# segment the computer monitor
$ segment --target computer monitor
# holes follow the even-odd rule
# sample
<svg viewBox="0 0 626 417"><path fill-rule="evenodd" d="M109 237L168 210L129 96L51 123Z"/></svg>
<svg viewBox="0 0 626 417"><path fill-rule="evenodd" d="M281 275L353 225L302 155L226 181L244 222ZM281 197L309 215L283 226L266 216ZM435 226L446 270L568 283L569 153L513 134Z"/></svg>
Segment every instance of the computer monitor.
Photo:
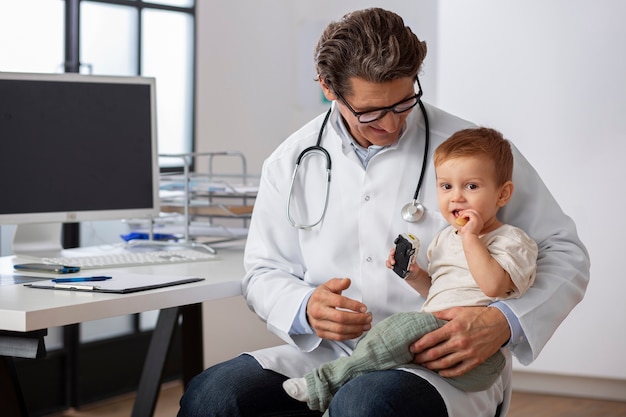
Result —
<svg viewBox="0 0 626 417"><path fill-rule="evenodd" d="M0 73L0 225L17 225L13 248L13 253L46 257L61 250L61 224L71 222L157 217L159 210L158 194L159 176L156 123L155 79L146 77L99 76L75 74Z"/></svg>

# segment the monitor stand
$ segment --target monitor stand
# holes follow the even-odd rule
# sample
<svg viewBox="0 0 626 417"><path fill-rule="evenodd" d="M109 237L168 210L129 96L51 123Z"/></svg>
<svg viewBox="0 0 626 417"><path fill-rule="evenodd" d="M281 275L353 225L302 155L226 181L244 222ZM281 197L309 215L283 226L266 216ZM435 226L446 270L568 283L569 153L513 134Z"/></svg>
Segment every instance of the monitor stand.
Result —
<svg viewBox="0 0 626 417"><path fill-rule="evenodd" d="M15 255L38 258L44 258L57 257L61 256L63 249L61 242L62 227L62 223L41 223L37 224L21 224L17 225L13 242L12 250Z"/></svg>

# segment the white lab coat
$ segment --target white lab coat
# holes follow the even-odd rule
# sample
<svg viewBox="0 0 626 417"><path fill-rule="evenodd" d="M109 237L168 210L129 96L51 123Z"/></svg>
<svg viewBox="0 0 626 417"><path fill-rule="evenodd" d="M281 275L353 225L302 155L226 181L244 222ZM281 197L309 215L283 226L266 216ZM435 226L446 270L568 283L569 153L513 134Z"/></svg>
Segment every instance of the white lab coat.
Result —
<svg viewBox="0 0 626 417"><path fill-rule="evenodd" d="M437 146L454 132L473 125L426 104L430 125L430 146L426 172L419 200L426 206L425 218L417 223L406 223L401 216L401 208L412 199L420 173L424 148L424 120L418 107L407 117L407 128L398 143L375 155L365 170L347 139L338 134L339 112L334 108L321 143L332 158L332 174L327 212L321 224L308 231L293 228L287 217L287 201L295 161L302 150L315 144L324 115L308 123L282 143L264 163L258 196L256 201L245 252L246 275L243 281L243 292L250 307L287 345L251 352L263 366L291 377L302 376L322 363L351 352L356 341L342 343L323 341L314 334L288 335L304 298L317 286L334 277L349 277L353 284L343 295L362 301L372 313L375 323L395 312L419 310L424 300L401 279L384 265L397 234L409 232L419 237L423 247L427 247L435 234L447 225L438 208L432 153ZM588 281L589 263L587 252L579 240L573 222L562 211L530 164L515 149L514 196L499 216L501 221L520 227L536 240L540 251L536 282L523 298L506 301L519 318L528 340L516 346L513 352L522 363L529 363L536 357L563 319L582 298ZM508 364L500 379L488 390L476 393L465 393L457 390L433 373L423 369L406 369L430 381L440 392L446 403L450 417L493 416L498 403L509 401L511 369L510 355L507 350ZM292 218L302 224L315 222L322 210L326 185L325 162L319 156L304 159L292 195ZM421 250L417 259L422 268L427 266L426 250Z"/></svg>

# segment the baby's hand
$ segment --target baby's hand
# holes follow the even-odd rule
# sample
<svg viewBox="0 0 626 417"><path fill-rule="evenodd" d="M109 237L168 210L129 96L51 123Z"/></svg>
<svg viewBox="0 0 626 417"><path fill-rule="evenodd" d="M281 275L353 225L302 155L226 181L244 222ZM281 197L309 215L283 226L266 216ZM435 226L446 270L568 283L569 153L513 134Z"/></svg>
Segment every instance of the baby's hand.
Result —
<svg viewBox="0 0 626 417"><path fill-rule="evenodd" d="M409 274L405 277L405 281L421 295L426 298L430 289L431 281L427 271L424 270L414 261L408 266ZM386 262L386 266L391 269L393 269L395 264L395 245L390 251Z"/></svg>
<svg viewBox="0 0 626 417"><path fill-rule="evenodd" d="M461 234L479 234L484 227L484 223L482 217L479 212L472 209L467 209L460 212L458 217L456 218L455 222Z"/></svg>

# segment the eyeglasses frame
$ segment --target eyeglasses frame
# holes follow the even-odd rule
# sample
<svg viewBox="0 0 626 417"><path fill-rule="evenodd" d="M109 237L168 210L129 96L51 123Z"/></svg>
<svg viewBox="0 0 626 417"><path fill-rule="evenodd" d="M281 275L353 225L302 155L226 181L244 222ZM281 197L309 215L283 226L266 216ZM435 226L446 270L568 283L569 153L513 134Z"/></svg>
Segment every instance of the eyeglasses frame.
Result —
<svg viewBox="0 0 626 417"><path fill-rule="evenodd" d="M416 77L416 81L418 86L418 92L414 95L408 98L402 100L390 106L380 108L366 111L359 112L355 111L342 95L337 92L335 94L346 106L351 113L355 116L360 123L365 124L372 123L381 119L390 111L396 114L400 114L408 111L415 107L419 102L422 95L422 90L420 82L418 77ZM405 102L416 98L415 104L408 108L401 111L396 111L394 108L401 104ZM379 117L372 120L364 121L366 122L361 121L361 116L368 113L372 113L373 112L382 112Z"/></svg>

